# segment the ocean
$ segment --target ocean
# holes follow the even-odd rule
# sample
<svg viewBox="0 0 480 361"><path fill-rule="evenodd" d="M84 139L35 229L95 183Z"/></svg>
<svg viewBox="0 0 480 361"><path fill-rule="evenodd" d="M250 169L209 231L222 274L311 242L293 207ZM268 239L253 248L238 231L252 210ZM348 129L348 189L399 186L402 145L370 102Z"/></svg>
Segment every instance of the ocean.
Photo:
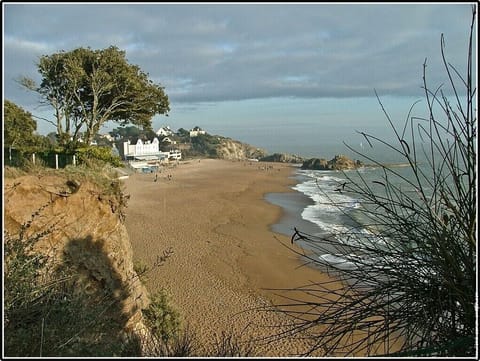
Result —
<svg viewBox="0 0 480 361"><path fill-rule="evenodd" d="M378 167L364 167L356 170L334 171L302 170L299 166L295 171L293 177L296 183L292 188L294 192L265 194L265 200L282 208L284 213L277 223L271 226L272 231L292 237L296 229L302 232L320 239L334 239L341 244L340 248L327 243L315 250L320 263L332 263L338 268L356 266L351 260L353 250L358 246L368 246L368 242L377 242L380 247L383 240L375 239L368 228L362 201L357 194L342 190L342 185L346 182L365 182L375 194L381 194L382 186L377 182L381 182L384 176L384 171ZM408 166L396 165L394 170L404 177L410 177L411 170ZM415 192L411 185L403 184L403 192ZM309 249L308 244L300 243L302 247ZM357 243L363 239L366 243L361 245ZM349 237L353 232L360 236Z"/></svg>
<svg viewBox="0 0 480 361"><path fill-rule="evenodd" d="M294 232L294 227L305 233L316 236L322 236L337 232L344 228L349 221L345 215L349 209L353 209L359 206L358 200L349 195L335 191L345 180L345 173L338 171L301 170L298 166L293 177L297 184L291 187L296 192L282 193L270 193L265 195L265 199L269 202L283 208L284 213L281 219L276 224L272 225L272 231L291 236Z"/></svg>

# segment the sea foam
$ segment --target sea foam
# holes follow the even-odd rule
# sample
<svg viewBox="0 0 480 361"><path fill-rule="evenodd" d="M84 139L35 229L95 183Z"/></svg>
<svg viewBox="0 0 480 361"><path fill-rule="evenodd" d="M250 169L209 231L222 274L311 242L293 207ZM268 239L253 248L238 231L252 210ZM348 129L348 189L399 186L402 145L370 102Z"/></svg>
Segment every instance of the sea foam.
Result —
<svg viewBox="0 0 480 361"><path fill-rule="evenodd" d="M316 224L323 232L332 233L340 233L348 231L348 227L345 226L345 216L349 217L347 212L360 207L359 201L341 191L342 184L346 179L336 177L329 172L321 171L299 171L299 173L305 180L293 187L293 189L304 194L313 200L314 204L306 206L302 213L302 218Z"/></svg>

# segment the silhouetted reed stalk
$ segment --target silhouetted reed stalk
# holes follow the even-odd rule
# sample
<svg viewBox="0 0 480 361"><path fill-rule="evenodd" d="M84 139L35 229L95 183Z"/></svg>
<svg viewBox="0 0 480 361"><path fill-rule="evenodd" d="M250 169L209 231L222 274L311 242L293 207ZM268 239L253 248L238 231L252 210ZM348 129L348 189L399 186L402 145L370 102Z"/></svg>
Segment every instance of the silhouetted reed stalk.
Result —
<svg viewBox="0 0 480 361"><path fill-rule="evenodd" d="M473 37L476 12L473 6L468 50L467 73L465 78L447 61L444 52L445 45L443 35L441 39L441 55L453 96L449 98L440 87L432 91L427 86L425 60L423 75L424 90L428 113L427 117L411 117L412 106L402 129L397 129L377 95L378 100L395 135L396 141L392 144L370 134L362 133L372 149L377 143L400 155L408 165L405 169L386 166L367 155L346 146L381 169L382 177L371 182L360 171L353 176L345 172L347 183L343 185L343 192L361 200L362 224L328 238L310 235L296 229L291 242L300 242L308 252L291 249L305 257L306 262L325 270L342 282L315 283L289 290L291 296L285 296L286 304L276 305L276 312L288 313L292 321L288 331L275 336L284 337L291 334L307 338L311 343L309 353L320 352L327 355L462 356L474 356L476 352L476 203L476 138L476 88L473 83L472 63ZM339 262L326 262L322 255L339 255Z"/></svg>

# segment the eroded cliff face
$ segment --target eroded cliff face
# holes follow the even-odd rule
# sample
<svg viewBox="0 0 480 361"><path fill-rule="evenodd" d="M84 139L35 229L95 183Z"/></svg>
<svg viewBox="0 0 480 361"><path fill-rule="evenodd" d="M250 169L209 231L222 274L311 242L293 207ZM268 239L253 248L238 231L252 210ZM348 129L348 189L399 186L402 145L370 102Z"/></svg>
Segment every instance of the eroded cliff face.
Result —
<svg viewBox="0 0 480 361"><path fill-rule="evenodd" d="M123 223L122 200L116 193L110 192L87 180L80 181L59 175L28 175L14 178L6 178L4 186L4 219L5 231L14 238L23 226L26 237L45 231L47 234L39 239L34 248L34 252L41 252L52 263L67 263L73 267L78 277L78 291L87 294L110 294L116 302L114 316L120 318L126 333L139 336L148 332L144 325L141 310L149 305L149 296L134 269L132 258L132 250L126 229Z"/></svg>
<svg viewBox="0 0 480 361"><path fill-rule="evenodd" d="M233 140L229 139L222 139L221 143L216 148L218 158L230 160L245 160L255 158L257 159L265 156L266 154L265 150L252 146L248 144Z"/></svg>

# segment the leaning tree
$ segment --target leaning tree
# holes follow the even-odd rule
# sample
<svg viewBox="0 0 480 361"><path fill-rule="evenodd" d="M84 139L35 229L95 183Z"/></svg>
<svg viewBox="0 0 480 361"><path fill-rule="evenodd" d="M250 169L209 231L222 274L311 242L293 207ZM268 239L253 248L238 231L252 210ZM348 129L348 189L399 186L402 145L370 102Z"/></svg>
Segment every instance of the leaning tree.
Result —
<svg viewBox="0 0 480 361"><path fill-rule="evenodd" d="M136 65L129 64L123 51L113 45L105 49L95 50L88 48L78 48L68 52L63 51L49 55L42 56L37 65L42 78L41 82L38 86L31 78L23 77L20 81L23 86L40 94L42 103L53 107L55 120L44 119L56 127L58 139L61 145L76 144L80 139L88 145L104 123L112 120L122 125L133 124L147 128L151 127L151 118L157 114L168 114L169 108L169 101L163 87L154 83L148 78L148 74L144 72Z"/></svg>

